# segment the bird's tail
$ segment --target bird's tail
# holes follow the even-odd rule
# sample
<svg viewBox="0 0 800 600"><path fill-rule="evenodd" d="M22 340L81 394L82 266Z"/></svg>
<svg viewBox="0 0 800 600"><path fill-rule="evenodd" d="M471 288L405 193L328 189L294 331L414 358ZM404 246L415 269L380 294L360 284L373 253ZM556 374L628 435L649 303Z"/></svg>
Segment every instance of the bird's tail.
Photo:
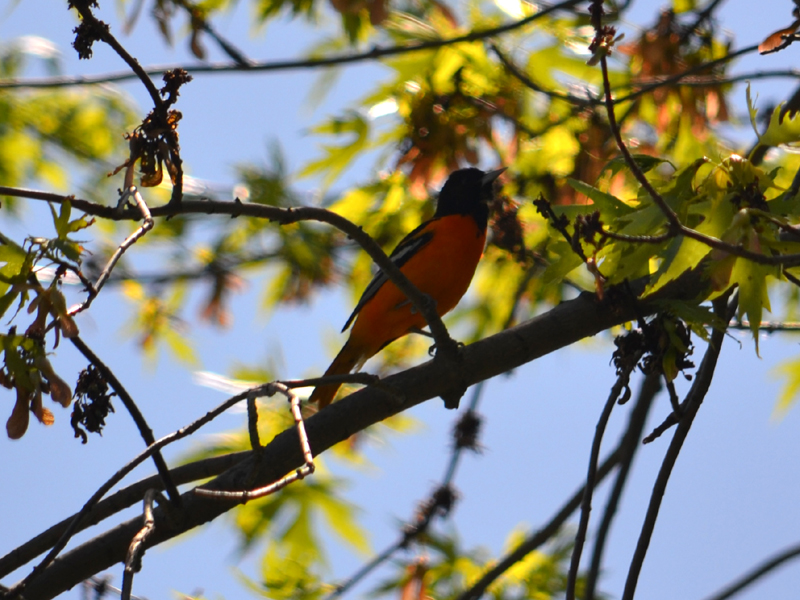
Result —
<svg viewBox="0 0 800 600"><path fill-rule="evenodd" d="M348 374L358 367L363 364L363 357L361 352L357 349L348 341L325 372L324 376ZM318 402L319 410L331 403L342 384L336 383L334 384L321 385L315 388L309 399L309 402Z"/></svg>

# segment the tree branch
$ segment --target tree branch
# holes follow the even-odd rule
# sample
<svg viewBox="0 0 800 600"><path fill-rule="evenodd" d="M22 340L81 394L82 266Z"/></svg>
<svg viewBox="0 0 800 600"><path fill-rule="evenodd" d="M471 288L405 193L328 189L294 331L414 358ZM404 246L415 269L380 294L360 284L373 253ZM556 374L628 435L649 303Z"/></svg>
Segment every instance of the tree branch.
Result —
<svg viewBox="0 0 800 600"><path fill-rule="evenodd" d="M618 375L617 381L612 387L598 421L592 445L584 493L581 504L580 518L568 574L566 593L567 600L574 600L580 562L588 528L593 494L596 484L597 470L604 433L613 408L623 391L628 385L631 374L636 367L644 351L640 350L633 355L625 358L625 363Z"/></svg>
<svg viewBox="0 0 800 600"><path fill-rule="evenodd" d="M541 8L538 12L520 20L489 29L472 31L463 35L445 39L430 40L413 44L382 47L376 46L367 51L343 56L269 62L252 62L247 65L225 63L204 65L171 65L153 66L142 69L145 75L158 75L174 69L182 69L193 75L244 71L249 72L269 72L309 68L328 67L371 60L414 52L436 49L460 43L477 41L501 35L526 26L557 11L569 9L580 4L581 0L564 0L561 2ZM37 80L0 80L0 89L25 88L51 88L125 81L139 77L130 71L90 76L41 78Z"/></svg>
<svg viewBox="0 0 800 600"><path fill-rule="evenodd" d="M621 600L633 600L639 576L649 545L669 478L677 460L678 456L696 415L709 389L725 335L724 331L714 329L707 349L692 386L685 399L685 408L664 459L653 489L647 511L629 570ZM715 301L715 311L725 323L729 322L735 308L735 301L730 306L726 306L727 295Z"/></svg>
<svg viewBox="0 0 800 600"><path fill-rule="evenodd" d="M306 427L312 451L317 455L356 432L429 399L449 393L462 385L464 375L470 385L505 372L616 325L656 311L657 307L648 302L634 308L631 302L617 303L607 299L615 297L614 288L608 288L604 302L587 293L529 321L467 346L463 353L464 373L460 375L444 362L433 360L385 379L384 384L397 393L392 394L375 386L358 391L308 419ZM98 572L124 559L127 546L141 526L138 518L113 528L58 558L24 589L27 600L51 598ZM205 486L210 489L241 489L246 485L264 485L301 466L303 462L296 431L292 428L277 436L263 451L263 459L253 481L253 458L247 458ZM148 547L163 542L212 520L233 507L237 503L201 498L190 492L182 495L183 509L167 516L161 507L155 510L156 530L146 543ZM704 285L701 275L693 273L665 286L659 293L692 298ZM189 435L185 429L159 441L136 460L142 461L155 449L174 439L176 435ZM641 294L642 283L635 286Z"/></svg>
<svg viewBox="0 0 800 600"><path fill-rule="evenodd" d="M91 364L95 366L118 396L129 413L146 445L150 446L155 443L153 432L133 399L112 371L85 343L78 335L68 338L75 347ZM157 451L152 456L157 470L163 481L163 486L174 504L179 505L180 501L180 495L170 475L169 469L161 453Z"/></svg>
<svg viewBox="0 0 800 600"><path fill-rule="evenodd" d="M174 0L175 4L182 7L188 14L192 22L192 27L198 26L217 42L222 51L238 65L244 67L248 67L252 62L246 57L242 51L237 48L228 40L219 34L211 25L205 17L202 11L185 0Z"/></svg>
<svg viewBox="0 0 800 600"><path fill-rule="evenodd" d="M103 499L86 512L84 517L74 529L74 533L78 533L133 505L142 500L147 489L163 489L163 481L159 475L153 475L128 486ZM54 546L62 536L73 521L78 517L77 513L66 518L12 551L0 558L0 578L5 577ZM170 469L170 475L176 486L218 475L250 455L250 451L241 451L198 461Z"/></svg>
<svg viewBox="0 0 800 600"><path fill-rule="evenodd" d="M706 598L705 600L727 600L753 583L762 577L768 574L788 561L800 556L800 544L797 544L779 553L756 567L715 594Z"/></svg>
<svg viewBox="0 0 800 600"><path fill-rule="evenodd" d="M601 521L596 533L592 557L589 572L586 579L584 596L585 600L594 600L596 585L600 572L605 545L614 517L631 469L634 457L641 446L640 442L651 406L655 397L661 389L661 375L656 372L645 376L642 382L637 400L629 418L629 422L624 438L621 443L620 448L621 455L618 469L612 490L606 502Z"/></svg>
<svg viewBox="0 0 800 600"><path fill-rule="evenodd" d="M85 24L90 25L93 33L112 48L125 62L131 68L129 74L140 79L151 97L156 108L161 107L164 103L158 90L149 75L134 57L130 55L127 51L110 32L108 25L97 19L91 11L89 2L71 2L71 6L77 10ZM87 58L91 56L91 51L88 56L81 56L81 58Z"/></svg>
<svg viewBox="0 0 800 600"><path fill-rule="evenodd" d="M456 344L452 339L437 312L435 304L427 294L423 294L388 257L382 249L363 229L347 219L327 209L313 207L283 208L239 201L223 202L210 200L174 202L170 200L168 204L150 209L150 215L171 217L182 214L226 214L232 217L247 216L265 219L285 225L302 221L315 221L329 224L338 229L357 242L387 276L406 296L425 319L436 342L437 350L444 352L445 358L452 357ZM69 201L72 207L92 215L116 221L136 220L141 217L138 209L123 209L97 204L86 200L45 192L0 186L0 195L10 195L60 204Z"/></svg>

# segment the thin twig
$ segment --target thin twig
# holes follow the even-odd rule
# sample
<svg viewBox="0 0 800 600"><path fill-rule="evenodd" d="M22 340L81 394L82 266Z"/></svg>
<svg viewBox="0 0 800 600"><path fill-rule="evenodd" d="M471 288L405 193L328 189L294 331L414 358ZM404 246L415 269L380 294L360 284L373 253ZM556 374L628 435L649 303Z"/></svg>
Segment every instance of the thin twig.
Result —
<svg viewBox="0 0 800 600"><path fill-rule="evenodd" d="M563 0L562 2L541 8L538 12L520 20L484 30L475 30L463 35L445 39L429 40L412 44L383 47L376 46L369 50L344 56L268 62L253 62L247 66L226 63L205 65L168 65L139 68L143 74L157 75L175 69L182 69L192 74L226 73L240 71L255 72L278 71L308 68L328 67L359 62L444 47L460 43L477 41L501 35L524 27L559 10L565 10L580 4L580 0ZM117 82L133 79L140 76L128 71L92 76L42 78L37 80L0 80L0 89L19 88L47 88Z"/></svg>
<svg viewBox="0 0 800 600"><path fill-rule="evenodd" d="M239 72L268 72L312 68L323 68L354 63L412 52L428 50L463 42L489 38L509 31L497 28L469 35L443 40L435 40L412 45L401 45L382 48L377 47L365 52L342 56L296 60L253 62L248 66L225 63L198 65L172 65L150 66L143 70L149 75L158 75L174 69L182 69L194 75ZM691 77L697 73L726 63L758 50L758 45L753 45L735 51L723 57L701 64L669 77L656 77L639 80L637 84L644 84L635 91L616 99L617 103L628 102L664 86L673 85L692 86L719 85L739 82L744 80L777 77L798 77L793 70L760 71L728 78L713 76ZM32 79L0 79L0 89L44 89L120 82L136 78L135 74L128 70L119 72L88 76L62 76ZM514 28L526 25L532 21L524 20ZM593 100L582 99L583 103L595 104ZM537 13L533 16L537 18L543 14Z"/></svg>
<svg viewBox="0 0 800 600"><path fill-rule="evenodd" d="M236 500L241 503L245 503L251 500L267 496L280 490L297 480L301 480L315 472L313 457L300 408L300 400L288 387L278 382L274 382L252 391L248 398L248 410L255 422L251 424L250 433L254 452L259 453L261 447L257 431L257 415L255 411L255 398L281 393L288 399L294 421L304 460L304 464L293 472L272 483L254 490L232 491L215 490L198 487L194 491L197 495L228 500ZM261 458L260 454L254 462L254 468L257 468ZM252 405L253 411L249 411Z"/></svg>
<svg viewBox="0 0 800 600"><path fill-rule="evenodd" d="M713 75L686 76L677 82L669 81L673 78L658 76L646 78L642 77L636 80L636 84L646 84L646 94L659 87L666 85L673 85L677 87L700 87L721 86L748 81L775 78L784 78L797 79L800 75L800 69L766 69L757 71L743 73L729 76ZM628 102L630 96L617 99L616 103ZM624 89L620 87L613 90Z"/></svg>
<svg viewBox="0 0 800 600"><path fill-rule="evenodd" d="M147 491L143 500L143 527L134 537L130 544L125 562L125 567L123 573L123 579L121 596L121 600L131 600L132 587L134 574L141 570L141 559L144 553L144 545L148 537L153 533L155 526L155 521L153 513L153 503L160 494L156 490L152 489Z"/></svg>
<svg viewBox="0 0 800 600"><path fill-rule="evenodd" d="M643 379L637 399L631 412L625 434L620 444L621 456L613 487L608 497L599 526L596 531L592 556L589 570L584 586L584 599L589 600L595 600L595 591L602 563L607 538L631 469L634 457L641 446L640 441L649 412L655 397L661 389L661 380L658 372L648 375Z"/></svg>
<svg viewBox="0 0 800 600"><path fill-rule="evenodd" d="M621 600L633 600L639 577L654 529L667 484L689 430L710 386L725 336L725 331L714 329L707 349L692 386L684 402L686 407L666 453L653 488L648 508L630 566ZM735 299L730 306L726 304L728 294L714 301L715 312L726 323L730 320L736 305Z"/></svg>
<svg viewBox="0 0 800 600"><path fill-rule="evenodd" d="M376 375L364 372L357 372L348 374L330 375L322 377L309 378L300 380L281 380L278 382L287 388L292 389L303 387L315 387L326 384L339 384L352 383L366 385L374 385L380 383L380 377Z"/></svg>
<svg viewBox="0 0 800 600"><path fill-rule="evenodd" d="M630 375L636 367L644 351L640 350L632 356L627 358L625 364L612 387L597 423L591 451L583 499L581 505L580 517L568 573L566 596L567 600L574 600L582 551L584 546L590 518L592 499L596 481L597 469L604 433L613 408L630 381Z"/></svg>
<svg viewBox="0 0 800 600"><path fill-rule="evenodd" d="M243 52L222 36L213 28L209 22L197 8L192 6L185 0L172 0L179 6L185 9L189 15L192 22L192 28L197 25L211 37L215 40L224 53L228 55L236 64L242 67L249 67L253 62L245 56Z"/></svg>
<svg viewBox="0 0 800 600"><path fill-rule="evenodd" d="M606 56L602 54L600 60L604 89L604 97L610 128L617 145L625 160L631 172L651 197L666 217L673 228L680 227L679 219L677 215L660 194L656 191L630 153L621 136L621 132L616 120L614 108L615 103L613 99ZM602 5L595 2L596 8L595 28L598 39L601 35L601 25Z"/></svg>
<svg viewBox="0 0 800 600"><path fill-rule="evenodd" d="M70 4L78 11L84 22L91 24L93 32L97 34L101 40L110 46L128 65L133 75L141 80L152 99L155 107L160 107L164 102L158 90L152 80L136 59L128 53L126 49L122 46L110 32L109 26L97 19L91 11L89 2L75 2Z"/></svg>
<svg viewBox="0 0 800 600"><path fill-rule="evenodd" d="M786 562L795 558L800 557L800 544L796 544L768 559L718 592L706 598L705 600L727 600L764 576L770 573Z"/></svg>
<svg viewBox="0 0 800 600"><path fill-rule="evenodd" d="M798 287L800 287L800 278L790 273L788 270L784 269L781 274L791 283Z"/></svg>
<svg viewBox="0 0 800 600"><path fill-rule="evenodd" d="M455 600L478 600L495 580L530 553L550 540L569 517L579 508L585 492L585 485L574 493L548 523L527 538L481 577L478 581L459 595ZM602 481L618 463L621 455L619 447L603 461L597 471L596 482Z"/></svg>
<svg viewBox="0 0 800 600"><path fill-rule="evenodd" d="M759 331L764 333L787 332L796 332L800 331L800 322L785 322L763 321L759 323ZM751 330L751 323L747 320L734 320L729 325L728 329L744 330L748 331Z"/></svg>
<svg viewBox="0 0 800 600"><path fill-rule="evenodd" d="M680 418L683 410L673 381L669 379L667 375L663 370L663 364L662 367L662 374L666 388L668 392L668 396L673 410L673 417L677 422Z"/></svg>
<svg viewBox="0 0 800 600"><path fill-rule="evenodd" d="M408 292L391 273L401 273L374 241L357 226L343 217L325 209L313 207L283 208L254 203L207 200L198 201L192 200L176 205L167 204L149 209L153 217L193 214L225 214L233 217L246 216L266 219L283 224L309 220L327 223L341 230L358 243L397 286L408 296ZM0 196L5 195L59 203L70 201L73 207L88 214L116 221L136 220L139 216L132 208L117 212L115 208L68 196L28 189L0 186ZM679 224L680 233L714 249L764 265L782 265L786 267L800 266L800 253L772 256L749 251L738 245L729 244ZM423 317L431 316L422 311Z"/></svg>
<svg viewBox="0 0 800 600"><path fill-rule="evenodd" d="M164 437L152 444L120 469L99 488L87 501L62 534L58 541L42 561L35 566L30 574L17 584L11 588L5 600L13 600L24 591L25 587L52 563L74 534L83 518L102 497L115 485L140 464L152 456L162 448L191 434L246 398L253 390L248 390L230 398L214 409L192 423Z"/></svg>
<svg viewBox="0 0 800 600"><path fill-rule="evenodd" d="M74 336L69 339L75 347L101 374L104 379L116 393L131 416L145 444L149 447L156 442L152 431L136 403L114 373L88 346L79 336ZM171 500L176 506L180 506L180 494L171 479L168 467L163 457L159 451L154 451L153 456L153 461L159 474L162 478L164 488Z"/></svg>
<svg viewBox="0 0 800 600"><path fill-rule="evenodd" d="M117 284L128 281L134 281L146 284L156 285L182 281L192 281L217 278L222 273L232 272L238 267L250 267L280 257L276 251L255 253L237 258L216 259L198 268L159 272L139 273L124 272L116 271L109 276L107 284Z"/></svg>
<svg viewBox="0 0 800 600"><path fill-rule="evenodd" d="M715 9L721 4L722 0L711 0L702 11L698 12L694 22L684 30L680 37L680 43L682 44L686 42L689 38L706 20L710 19Z"/></svg>
<svg viewBox="0 0 800 600"><path fill-rule="evenodd" d="M82 584L82 590L84 594L83 598L87 600L90 598L89 593L94 592L93 598L97 600L101 600L110 592L117 594L122 594L122 589L116 587L110 584L110 576L100 577L95 577L85 580ZM130 600L147 600L131 594Z"/></svg>
<svg viewBox="0 0 800 600"><path fill-rule="evenodd" d="M130 186L120 199L119 206L123 206L128 197L133 197L144 222L120 244L109 260L107 264L94 285L87 289L87 297L85 301L73 307L68 311L69 316L73 316L89 308L107 281L115 266L126 250L140 239L154 227L154 221L142 196L135 186Z"/></svg>
<svg viewBox="0 0 800 600"><path fill-rule="evenodd" d="M531 90L544 94L551 98L565 101L580 107L585 106L592 106L601 104L601 101L588 97L582 97L550 90L543 88L534 82L501 51L496 43L490 43L489 46L503 64L510 74Z"/></svg>
<svg viewBox="0 0 800 600"><path fill-rule="evenodd" d="M619 234L604 228L598 233L603 237L612 239L617 241L621 241L636 244L660 244L670 239L673 239L679 233L675 232L668 232L658 235L635 235Z"/></svg>
<svg viewBox="0 0 800 600"><path fill-rule="evenodd" d="M337 586L324 600L334 600L341 597L351 589L359 582L376 568L392 557L394 553L405 547L404 539L402 538L388 547L384 551L377 555L371 560L363 565L349 578L342 584Z"/></svg>
<svg viewBox="0 0 800 600"><path fill-rule="evenodd" d="M677 83L698 73L730 62L745 55L753 53L758 51L758 45L754 44L737 50L717 59L697 65L687 70L668 77L658 78L654 78L653 83L644 85L637 90L615 100L615 104L619 104L631 101L652 91L661 87Z"/></svg>
<svg viewBox="0 0 800 600"><path fill-rule="evenodd" d="M234 217L249 216L270 220L284 225L308 220L326 223L340 230L361 246L398 289L405 294L415 308L424 318L436 342L437 353L442 352L444 357L452 357L458 353L458 345L451 337L437 312L435 303L427 294L423 294L388 257L382 249L363 229L344 217L326 209L313 207L283 208L239 201L226 202L208 201L183 201L179 203L172 202L149 210L152 216L173 216L181 214L226 214ZM43 192L0 186L0 195L9 195L57 203L70 202L74 208L99 217L120 221L138 218L138 209L125 209L121 210L72 197Z"/></svg>

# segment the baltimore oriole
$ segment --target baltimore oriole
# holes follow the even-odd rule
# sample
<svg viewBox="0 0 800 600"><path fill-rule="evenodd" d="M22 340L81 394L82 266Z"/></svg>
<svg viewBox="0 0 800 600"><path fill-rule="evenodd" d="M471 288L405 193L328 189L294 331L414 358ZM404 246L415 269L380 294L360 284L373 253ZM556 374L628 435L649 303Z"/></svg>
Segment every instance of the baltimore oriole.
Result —
<svg viewBox="0 0 800 600"><path fill-rule="evenodd" d="M468 289L484 249L489 212L488 202L493 198L493 183L505 168L486 173L476 168L456 170L448 178L439 195L436 211L432 219L424 222L405 237L389 257L419 290L433 298L440 316L452 310ZM407 334L426 326L425 320L413 307L406 297L380 270L367 287L343 328L343 332L354 322L349 339L327 370L325 376L349 373L360 368L366 361L390 343ZM317 401L322 409L332 401L341 384L328 384L316 387L310 398L311 402Z"/></svg>

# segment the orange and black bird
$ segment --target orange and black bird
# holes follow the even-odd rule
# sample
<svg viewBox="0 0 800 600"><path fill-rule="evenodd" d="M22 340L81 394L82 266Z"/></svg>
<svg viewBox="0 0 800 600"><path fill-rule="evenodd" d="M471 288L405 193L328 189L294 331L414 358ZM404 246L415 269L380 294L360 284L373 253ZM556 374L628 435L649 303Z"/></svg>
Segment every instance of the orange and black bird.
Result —
<svg viewBox="0 0 800 600"><path fill-rule="evenodd" d="M452 310L467 291L484 250L489 212L489 202L493 197L493 184L505 168L486 173L474 167L455 171L449 176L440 193L435 214L407 235L389 257L419 290L433 298L440 316ZM370 358L394 340L426 326L425 318L415 310L408 299L380 270L367 287L342 330L353 324L349 339L327 370L325 376L344 374L357 370ZM319 402L319 409L327 406L333 399L341 384L318 385L309 400Z"/></svg>

